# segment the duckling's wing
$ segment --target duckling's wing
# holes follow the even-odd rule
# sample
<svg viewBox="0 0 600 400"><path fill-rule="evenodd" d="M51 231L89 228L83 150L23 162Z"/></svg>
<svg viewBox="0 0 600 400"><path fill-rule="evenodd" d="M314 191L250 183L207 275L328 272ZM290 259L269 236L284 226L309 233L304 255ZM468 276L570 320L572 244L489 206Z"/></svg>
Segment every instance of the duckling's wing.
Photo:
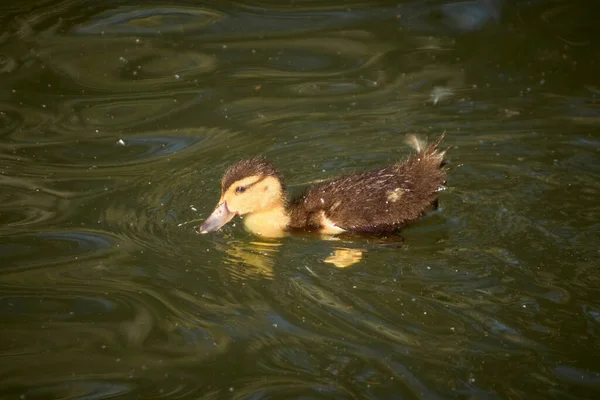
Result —
<svg viewBox="0 0 600 400"><path fill-rule="evenodd" d="M330 206L324 210L326 217L333 223L343 229L353 231L383 232L396 230L400 226L418 217L426 205L421 206L422 201L417 201L415 188L411 181L402 179L392 167L370 173L351 175L342 179L334 181L330 186Z"/></svg>
<svg viewBox="0 0 600 400"><path fill-rule="evenodd" d="M423 215L436 200L438 192L445 182L445 171L440 167L443 163L443 153L437 152L430 146L422 149L403 163L368 172L351 174L334 180L313 186L301 197L291 204L291 227L320 229L327 223L347 231L368 232L391 232Z"/></svg>

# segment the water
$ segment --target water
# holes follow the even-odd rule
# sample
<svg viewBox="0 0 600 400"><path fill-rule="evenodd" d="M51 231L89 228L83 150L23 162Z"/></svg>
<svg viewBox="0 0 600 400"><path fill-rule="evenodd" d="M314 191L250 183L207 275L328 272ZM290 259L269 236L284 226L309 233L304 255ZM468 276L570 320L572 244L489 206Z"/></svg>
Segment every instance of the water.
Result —
<svg viewBox="0 0 600 400"><path fill-rule="evenodd" d="M153 2L148 5L124 1L93 3L74 0L59 2L20 2L0 8L0 398L12 399L191 398L197 399L320 398L437 399L596 398L600 391L600 276L598 269L600 218L600 105L598 7L582 1L514 2L479 0L456 2L266 2ZM408 155L403 134L415 132L432 138L446 130L450 161L449 190L441 194L442 209L403 232L404 241L353 237L331 242L304 235L268 242L246 233L238 222L214 234L197 236L192 229L211 212L218 198L220 176L228 165L244 157L262 154L280 166L293 193L311 182L392 162ZM363 253L361 261L345 269L324 261L344 248Z"/></svg>

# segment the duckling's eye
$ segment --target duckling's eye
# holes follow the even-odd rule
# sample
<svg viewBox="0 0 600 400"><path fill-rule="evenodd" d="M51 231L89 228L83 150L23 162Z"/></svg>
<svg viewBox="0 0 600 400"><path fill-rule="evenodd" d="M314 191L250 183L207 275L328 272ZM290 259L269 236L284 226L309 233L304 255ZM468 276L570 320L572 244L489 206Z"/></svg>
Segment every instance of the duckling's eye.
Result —
<svg viewBox="0 0 600 400"><path fill-rule="evenodd" d="M237 187L235 191L236 193L237 194L245 192L246 188L244 186L241 186Z"/></svg>

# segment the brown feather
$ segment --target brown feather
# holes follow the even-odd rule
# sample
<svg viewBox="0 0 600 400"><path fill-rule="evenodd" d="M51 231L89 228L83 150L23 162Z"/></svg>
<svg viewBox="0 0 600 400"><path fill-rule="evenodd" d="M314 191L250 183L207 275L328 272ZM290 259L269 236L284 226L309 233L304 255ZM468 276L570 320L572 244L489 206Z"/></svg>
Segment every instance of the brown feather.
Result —
<svg viewBox="0 0 600 400"><path fill-rule="evenodd" d="M272 163L261 157L255 157L247 159L238 162L229 167L222 178L221 187L222 193L226 191L233 183L249 176L259 176L263 177L272 176L278 179L281 183L283 191L285 187L283 183L283 177Z"/></svg>
<svg viewBox="0 0 600 400"><path fill-rule="evenodd" d="M412 140L419 151L411 156L404 162L371 171L351 174L310 187L304 195L292 201L289 208L291 220L288 226L292 229L319 229L321 225L322 214L337 226L345 230L359 232L392 232L423 215L430 205L434 205L437 198L437 192L445 186L445 172L442 167L445 151L438 151L437 147L445 135L441 135L436 141L425 147L415 136Z"/></svg>

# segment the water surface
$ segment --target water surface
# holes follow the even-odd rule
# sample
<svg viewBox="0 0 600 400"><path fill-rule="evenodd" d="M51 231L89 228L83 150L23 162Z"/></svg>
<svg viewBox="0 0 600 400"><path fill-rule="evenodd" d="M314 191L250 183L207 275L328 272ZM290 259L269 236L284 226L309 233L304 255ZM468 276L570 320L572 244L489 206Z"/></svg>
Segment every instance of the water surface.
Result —
<svg viewBox="0 0 600 400"><path fill-rule="evenodd" d="M298 398L463 399L596 398L600 392L600 274L598 270L600 218L600 104L598 7L582 1L345 2L321 1L171 2L85 1L21 1L0 7L0 395L7 399L111 398L278 399ZM210 213L217 200L221 174L228 165L244 157L263 154L281 168L293 193L316 181L393 162L408 155L403 135L415 132L432 139L445 130L450 146L449 190L441 194L442 209L402 232L403 241L352 237L330 242L305 235L267 242L244 231L239 221L212 235L196 235L192 228ZM362 251L364 259L347 269L323 261L342 248Z"/></svg>

